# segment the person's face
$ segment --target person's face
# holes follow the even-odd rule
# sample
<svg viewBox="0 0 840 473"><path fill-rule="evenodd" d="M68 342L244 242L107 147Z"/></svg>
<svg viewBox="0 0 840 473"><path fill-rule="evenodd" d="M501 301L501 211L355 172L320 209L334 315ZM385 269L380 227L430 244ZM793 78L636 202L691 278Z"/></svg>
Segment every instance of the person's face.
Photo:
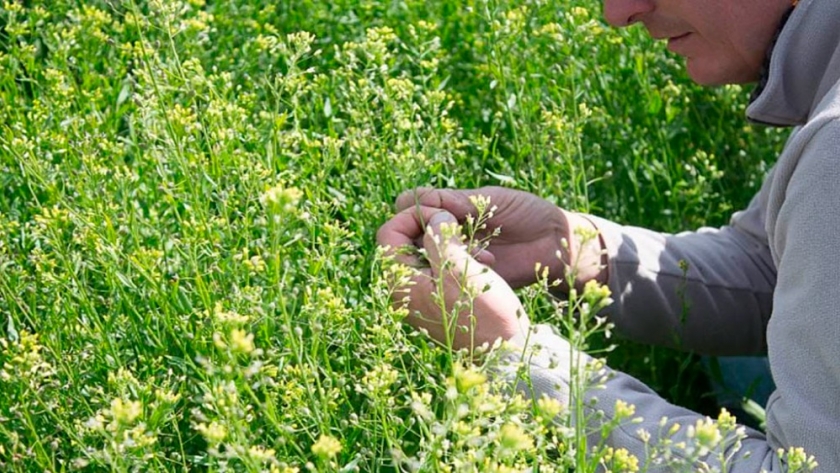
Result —
<svg viewBox="0 0 840 473"><path fill-rule="evenodd" d="M604 0L604 16L611 25L621 28L640 21L646 27L652 37L668 41L668 49L686 58L688 75L696 82L705 85L717 85L757 81L767 51L784 13L791 4L791 0Z"/></svg>

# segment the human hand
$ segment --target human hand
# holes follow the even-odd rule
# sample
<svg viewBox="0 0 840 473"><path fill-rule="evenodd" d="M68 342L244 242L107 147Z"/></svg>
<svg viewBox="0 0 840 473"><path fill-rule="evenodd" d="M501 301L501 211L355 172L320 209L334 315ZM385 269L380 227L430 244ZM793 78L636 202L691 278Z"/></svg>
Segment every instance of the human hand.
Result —
<svg viewBox="0 0 840 473"><path fill-rule="evenodd" d="M487 258L486 254L473 257L464 243L455 217L449 212L425 206L405 208L380 228L377 234L378 245L390 248L398 261L416 269L410 284L395 293L394 304L409 308L407 322L416 328L426 330L432 338L445 345L455 349L467 348L471 350L485 343L491 345L499 338L506 340L527 331L529 321L518 298L503 278L478 260ZM421 243L429 263L428 267L423 267L418 257L400 250L406 247L415 248L416 241Z"/></svg>
<svg viewBox="0 0 840 473"><path fill-rule="evenodd" d="M478 232L475 239L484 239L501 229L499 234L490 240L485 252L478 255L480 261L492 267L513 289L534 283L538 279L535 269L537 262L549 270L548 281L564 280L566 265L576 262L576 274L579 284L594 278L604 280L606 275L601 272L601 248L599 242L579 242L573 230L577 227L594 228L588 220L576 214L564 211L544 199L526 192L500 187L485 187L466 190L420 188L404 192L397 198L396 205L398 213L414 207L428 207L445 210L453 215L460 222L465 222L469 214L477 218L477 210L470 197L487 196L495 210L485 229ZM561 245L565 239L567 246Z"/></svg>

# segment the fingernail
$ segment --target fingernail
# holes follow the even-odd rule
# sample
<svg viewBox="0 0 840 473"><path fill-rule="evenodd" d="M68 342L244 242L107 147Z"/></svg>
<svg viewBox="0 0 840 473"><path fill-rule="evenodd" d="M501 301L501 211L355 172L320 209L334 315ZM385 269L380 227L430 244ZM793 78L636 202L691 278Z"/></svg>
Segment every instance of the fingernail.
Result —
<svg viewBox="0 0 840 473"><path fill-rule="evenodd" d="M453 215L448 212L440 212L436 213L431 217L429 221L429 225L435 227L445 222L454 222L456 221Z"/></svg>
<svg viewBox="0 0 840 473"><path fill-rule="evenodd" d="M436 227L445 222L456 222L455 217L451 213L447 212L439 212L431 216L433 217L429 219L429 225Z"/></svg>

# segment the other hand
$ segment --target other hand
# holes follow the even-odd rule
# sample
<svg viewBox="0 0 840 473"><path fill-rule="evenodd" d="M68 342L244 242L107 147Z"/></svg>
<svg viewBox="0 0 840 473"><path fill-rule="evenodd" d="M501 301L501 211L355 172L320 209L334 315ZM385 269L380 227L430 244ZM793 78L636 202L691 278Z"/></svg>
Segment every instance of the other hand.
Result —
<svg viewBox="0 0 840 473"><path fill-rule="evenodd" d="M457 232L458 221L452 213L440 209L419 205L405 208L382 226L377 233L377 242L396 251L396 260L416 268L410 285L395 292L395 305L408 307L409 313L407 322L416 328L426 330L433 339L455 349L467 348L471 350L485 343L492 344L499 338L506 340L527 330L529 321L517 296L502 277L479 261L488 255L473 257ZM399 248L414 247L419 240L429 261L428 267L422 267L417 256L400 252ZM473 294L471 304L468 294Z"/></svg>
<svg viewBox="0 0 840 473"><path fill-rule="evenodd" d="M490 200L490 206L496 208L486 227L476 238L484 238L492 234L493 230L500 229L499 235L491 239L485 253L478 255L479 259L490 266L515 289L534 283L537 279L535 268L537 263L549 268L548 281L565 278L565 265L573 261L580 263L577 268L578 284L593 278L605 278L605 274L600 274L601 248L597 241L592 245L583 245L584 251L579 256L582 246L575 237L573 229L578 226L593 228L591 223L579 215L564 211L551 203L535 195L526 192L500 187L485 187L465 190L420 188L404 192L397 198L396 205L398 212L417 207L428 207L445 210L451 214L460 222L464 222L469 214L477 218L477 210L471 200L472 196L487 196ZM564 240L569 244L565 247L561 244Z"/></svg>

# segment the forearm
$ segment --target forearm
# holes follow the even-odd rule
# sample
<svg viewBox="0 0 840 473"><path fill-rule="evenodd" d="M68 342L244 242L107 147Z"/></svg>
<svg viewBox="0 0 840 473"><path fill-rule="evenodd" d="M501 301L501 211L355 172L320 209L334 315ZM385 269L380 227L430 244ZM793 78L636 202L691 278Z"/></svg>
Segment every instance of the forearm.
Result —
<svg viewBox="0 0 840 473"><path fill-rule="evenodd" d="M671 346L715 355L759 354L766 350L765 328L771 312L775 272L769 249L761 240L734 226L675 235L664 234L636 227L624 226L596 217L588 216L600 232L600 241L607 256L606 270L595 277L608 281L615 303L605 311L620 333L636 341ZM737 215L733 222L737 226L743 217Z"/></svg>

